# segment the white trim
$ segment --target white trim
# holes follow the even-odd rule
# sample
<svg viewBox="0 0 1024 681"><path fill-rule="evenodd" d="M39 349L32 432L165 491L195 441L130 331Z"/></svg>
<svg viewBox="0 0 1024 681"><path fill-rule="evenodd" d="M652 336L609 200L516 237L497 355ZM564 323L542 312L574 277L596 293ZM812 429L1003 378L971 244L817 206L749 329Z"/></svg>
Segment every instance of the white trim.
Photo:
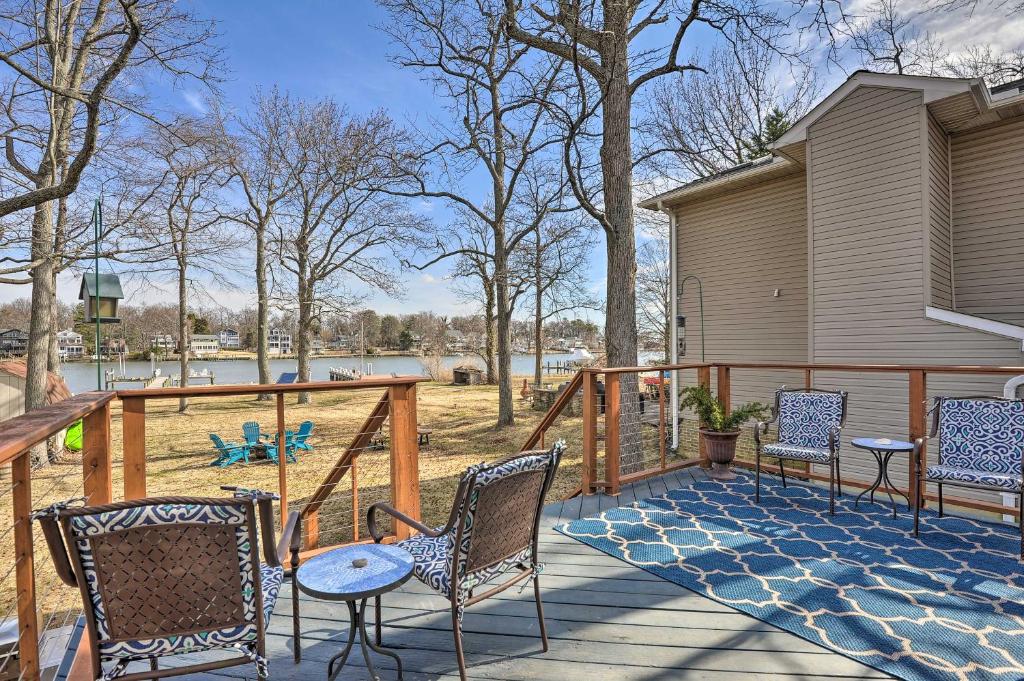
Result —
<svg viewBox="0 0 1024 681"><path fill-rule="evenodd" d="M1024 328L1014 325L956 312L930 306L926 306L925 311L926 318L974 330L1021 341L1021 351L1024 352Z"/></svg>
<svg viewBox="0 0 1024 681"><path fill-rule="evenodd" d="M663 201L658 201L657 209L665 213L669 219L669 257L670 279L670 308L668 312L670 316L670 351L669 364L678 364L678 294L677 281L678 277L677 260L677 223L674 212L663 208ZM679 443L678 372L674 370L670 372L670 406L672 429L671 449L678 450Z"/></svg>
<svg viewBox="0 0 1024 681"><path fill-rule="evenodd" d="M965 92L979 93L973 86L981 79L958 79L922 76L912 76L858 71L851 75L843 84L815 106L774 143L773 149L806 140L809 127L859 87L882 87L919 90L923 92L924 104ZM980 88L986 92L988 88Z"/></svg>

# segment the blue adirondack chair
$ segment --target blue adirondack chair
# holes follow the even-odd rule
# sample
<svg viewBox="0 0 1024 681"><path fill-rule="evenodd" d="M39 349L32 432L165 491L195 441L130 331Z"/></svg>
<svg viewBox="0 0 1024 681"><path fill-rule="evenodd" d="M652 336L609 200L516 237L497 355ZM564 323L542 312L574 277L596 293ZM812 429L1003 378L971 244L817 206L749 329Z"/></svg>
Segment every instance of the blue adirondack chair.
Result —
<svg viewBox="0 0 1024 681"><path fill-rule="evenodd" d="M314 427L313 421L306 420L301 423L297 431L288 431L286 434L286 447L290 460L294 461L298 450L309 451L313 451L313 445L307 441L312 434Z"/></svg>
<svg viewBox="0 0 1024 681"><path fill-rule="evenodd" d="M217 458L209 464L212 466L225 467L240 461L248 462L250 447L246 444L240 444L232 442L225 442L218 434L210 433L209 436L215 447L218 452Z"/></svg>
<svg viewBox="0 0 1024 681"><path fill-rule="evenodd" d="M263 438L265 435L261 430L259 423L254 421L244 422L242 426L242 430L245 442L249 447L260 446L264 444Z"/></svg>

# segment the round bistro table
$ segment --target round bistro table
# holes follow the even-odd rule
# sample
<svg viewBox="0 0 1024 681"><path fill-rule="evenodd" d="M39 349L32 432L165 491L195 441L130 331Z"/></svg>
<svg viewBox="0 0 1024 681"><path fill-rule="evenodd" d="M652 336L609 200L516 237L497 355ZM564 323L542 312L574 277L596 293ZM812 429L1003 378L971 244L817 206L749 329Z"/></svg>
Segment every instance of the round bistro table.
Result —
<svg viewBox="0 0 1024 681"><path fill-rule="evenodd" d="M341 671L353 646L358 631L361 650L371 677L376 681L380 679L371 661L368 648L378 653L392 658L396 661L399 679L403 678L401 658L396 654L376 645L367 634L365 626L365 615L367 600L395 589L405 583L412 575L413 557L405 551L391 545L367 544L337 548L312 558L298 568L297 579L299 590L320 600L348 603L350 627L348 640L342 652L332 657L328 664L328 678L332 681Z"/></svg>
<svg viewBox="0 0 1024 681"><path fill-rule="evenodd" d="M890 479L888 473L888 464L894 453L908 453L913 451L914 447L912 443L904 441L879 438L857 438L852 441L852 446L869 451L874 455L878 468L878 473L872 485L859 494L855 501L855 508L859 505L859 501L865 494L869 494L869 501L874 504L874 494L879 488L884 479L886 486L886 492L892 504L894 519L896 515L896 503L891 490L895 490L898 495L904 497L910 511L910 502L908 497L897 489Z"/></svg>

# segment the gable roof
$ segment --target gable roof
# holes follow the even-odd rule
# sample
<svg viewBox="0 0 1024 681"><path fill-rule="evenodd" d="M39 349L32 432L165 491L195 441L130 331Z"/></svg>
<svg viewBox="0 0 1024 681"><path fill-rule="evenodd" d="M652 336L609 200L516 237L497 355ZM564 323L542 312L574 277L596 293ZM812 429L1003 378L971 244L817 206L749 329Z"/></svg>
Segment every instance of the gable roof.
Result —
<svg viewBox="0 0 1024 681"><path fill-rule="evenodd" d="M126 296L124 296L118 276L110 273L105 274L101 273L98 278L99 284L100 297L122 299ZM96 297L96 275L92 272L84 274L82 283L80 290L79 300L84 300L86 296L91 297Z"/></svg>
<svg viewBox="0 0 1024 681"><path fill-rule="evenodd" d="M52 372L47 372L46 389L47 403L52 404L73 396L62 377ZM22 360L12 360L10 361L0 362L0 374L4 374L16 377L25 380L27 376L27 363Z"/></svg>

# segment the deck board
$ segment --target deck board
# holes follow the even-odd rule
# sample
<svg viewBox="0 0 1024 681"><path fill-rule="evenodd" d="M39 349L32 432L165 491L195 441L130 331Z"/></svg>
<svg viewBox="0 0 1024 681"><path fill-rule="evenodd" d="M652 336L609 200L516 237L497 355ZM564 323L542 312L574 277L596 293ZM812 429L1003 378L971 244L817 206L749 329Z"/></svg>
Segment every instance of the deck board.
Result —
<svg viewBox="0 0 1024 681"><path fill-rule="evenodd" d="M758 680L891 678L884 674L632 566L554 531L558 524L687 485L705 475L700 469L682 469L659 478L624 486L620 496L588 495L548 505L542 523L540 552L545 567L540 579L551 648L545 655L541 649L531 589L512 588L467 610L464 620L465 646L470 678L500 681L564 681L581 678L622 681L693 679L717 681L740 678ZM413 579L399 590L384 596L384 641L402 656L406 680L415 681L458 679L447 601ZM324 679L326 660L336 653L348 631L346 606L300 596L303 637L303 661L297 665L292 662L290 586L285 584L269 629L268 648L271 659L271 680ZM339 681L362 681L369 676L359 653L355 650ZM236 667L194 677L208 681L254 677L252 667ZM393 661L375 656L382 679L395 679Z"/></svg>

